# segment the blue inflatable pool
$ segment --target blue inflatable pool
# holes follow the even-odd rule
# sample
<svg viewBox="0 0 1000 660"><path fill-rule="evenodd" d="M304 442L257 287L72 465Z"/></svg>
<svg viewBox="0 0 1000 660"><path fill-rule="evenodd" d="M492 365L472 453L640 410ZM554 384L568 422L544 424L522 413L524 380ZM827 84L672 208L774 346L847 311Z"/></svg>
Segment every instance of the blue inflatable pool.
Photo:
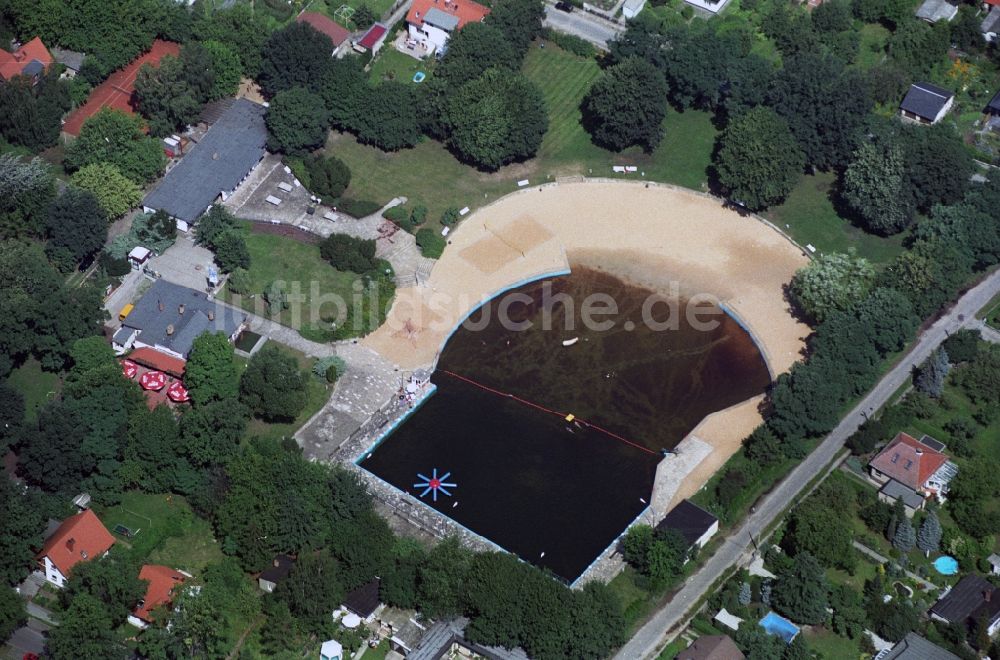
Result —
<svg viewBox="0 0 1000 660"><path fill-rule="evenodd" d="M937 558L933 563L935 570L939 573L946 576L955 575L958 571L959 566L957 560L950 556L945 555Z"/></svg>
<svg viewBox="0 0 1000 660"><path fill-rule="evenodd" d="M779 637L787 644L791 643L800 631L798 627L790 621L772 611L762 618L759 623L768 633Z"/></svg>
<svg viewBox="0 0 1000 660"><path fill-rule="evenodd" d="M413 79L412 79L414 83L422 83L426 76L425 72L419 71L414 74Z"/></svg>

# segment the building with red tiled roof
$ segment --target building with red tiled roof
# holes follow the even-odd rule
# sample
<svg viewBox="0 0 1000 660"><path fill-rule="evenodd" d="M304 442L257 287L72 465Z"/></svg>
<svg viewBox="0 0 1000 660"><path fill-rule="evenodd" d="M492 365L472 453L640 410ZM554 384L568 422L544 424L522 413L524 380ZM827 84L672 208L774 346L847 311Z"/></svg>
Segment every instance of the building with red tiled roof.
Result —
<svg viewBox="0 0 1000 660"><path fill-rule="evenodd" d="M153 622L152 611L163 605L169 605L172 601L174 589L183 583L187 576L180 572L163 565L146 565L142 566L138 579L148 581L148 586L145 594L127 620L130 624L143 629Z"/></svg>
<svg viewBox="0 0 1000 660"><path fill-rule="evenodd" d="M385 40L388 35L388 27L380 23L374 23L367 31L355 44L355 49L365 52L370 50L374 56L379 51Z"/></svg>
<svg viewBox="0 0 1000 660"><path fill-rule="evenodd" d="M339 48L349 39L351 34L349 30L340 25L325 15L317 12L304 12L296 18L296 22L301 23L307 23L319 32L329 37L333 43L333 53L336 53Z"/></svg>
<svg viewBox="0 0 1000 660"><path fill-rule="evenodd" d="M156 65L165 55L178 56L180 52L180 44L159 40L155 40L150 50L122 69L115 72L92 91L86 102L71 113L66 119L62 131L71 136L78 136L83 123L104 108L112 108L131 114L135 113L132 101L135 80L141 67L146 64Z"/></svg>
<svg viewBox="0 0 1000 660"><path fill-rule="evenodd" d="M37 555L37 559L44 569L46 580L57 587L63 587L73 567L79 563L102 557L108 552L116 540L91 510L86 509L81 512L64 520L55 531L45 542L42 549Z"/></svg>
<svg viewBox="0 0 1000 660"><path fill-rule="evenodd" d="M161 371L176 378L183 378L186 365L186 361L180 358L174 357L150 347L142 347L134 349L128 356L128 359L150 369Z"/></svg>
<svg viewBox="0 0 1000 660"><path fill-rule="evenodd" d="M0 79L8 80L18 75L24 75L36 78L42 74L54 61L48 50L40 38L36 37L12 52L0 49Z"/></svg>
<svg viewBox="0 0 1000 660"><path fill-rule="evenodd" d="M942 500L948 489L948 485L957 472L957 468L942 451L945 445L927 436L919 440L901 431L890 443L869 462L870 473L874 480L884 485L880 494L888 500L903 499L908 509L920 508L919 500L934 496Z"/></svg>
<svg viewBox="0 0 1000 660"><path fill-rule="evenodd" d="M471 0L414 0L406 16L409 38L424 46L430 52L444 48L451 35L469 23L481 21L490 13L490 9Z"/></svg>

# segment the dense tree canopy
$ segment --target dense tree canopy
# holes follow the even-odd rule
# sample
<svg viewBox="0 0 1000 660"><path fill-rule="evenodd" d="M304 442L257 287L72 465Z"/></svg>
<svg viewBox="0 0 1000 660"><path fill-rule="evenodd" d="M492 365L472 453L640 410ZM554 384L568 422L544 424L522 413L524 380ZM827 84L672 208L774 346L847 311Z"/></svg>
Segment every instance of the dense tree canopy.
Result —
<svg viewBox="0 0 1000 660"><path fill-rule="evenodd" d="M768 108L758 107L733 120L720 139L716 164L719 181L726 190L730 198L753 210L760 210L783 200L801 177L805 156L797 144L785 121Z"/></svg>
<svg viewBox="0 0 1000 660"><path fill-rule="evenodd" d="M23 160L12 154L1 154L0 159L0 239L17 238L31 236L41 236L46 230L46 215L50 202L55 196L54 178L49 168L39 159Z"/></svg>
<svg viewBox="0 0 1000 660"><path fill-rule="evenodd" d="M440 78L455 88L479 77L489 68L502 68L514 71L519 69L522 56L500 28L488 23L469 23L449 39L447 54L435 72L435 77Z"/></svg>
<svg viewBox="0 0 1000 660"><path fill-rule="evenodd" d="M898 146L865 141L856 151L842 178L843 196L848 205L859 217L870 232L882 234L890 234L902 230L910 221L913 213L912 200L908 189L902 150Z"/></svg>
<svg viewBox="0 0 1000 660"><path fill-rule="evenodd" d="M799 623L814 624L822 623L826 618L827 597L828 587L822 568L815 558L807 552L801 552L794 557L790 570L781 576L774 588L771 598L773 606L781 613Z"/></svg>
<svg viewBox="0 0 1000 660"><path fill-rule="evenodd" d="M791 293L796 303L809 318L820 323L834 311L844 311L864 298L875 283L876 271L868 260L857 256L852 251L847 254L837 253L828 253L820 255L794 275L791 285Z"/></svg>
<svg viewBox="0 0 1000 660"><path fill-rule="evenodd" d="M47 250L56 262L64 261L58 258L60 253L65 255L67 264L73 266L91 257L103 246L107 233L107 223L108 217L95 195L84 189L69 187L51 204L48 215L47 230L48 243Z"/></svg>
<svg viewBox="0 0 1000 660"><path fill-rule="evenodd" d="M300 87L313 92L317 92L331 61L331 55L334 49L331 39L305 22L294 22L271 34L263 48L263 59L257 79L267 96L274 96L280 92Z"/></svg>
<svg viewBox="0 0 1000 660"><path fill-rule="evenodd" d="M115 165L120 172L136 183L143 184L153 180L161 174L166 164L166 158L161 147L155 139L145 135L141 118L116 110L104 109L85 121L78 137L67 147L65 161L68 169L75 170L94 163L109 163Z"/></svg>
<svg viewBox="0 0 1000 660"><path fill-rule="evenodd" d="M223 401L238 398L238 377L233 361L233 346L222 332L202 334L195 339L187 362L184 381L193 402L199 406L216 401Z"/></svg>
<svg viewBox="0 0 1000 660"><path fill-rule="evenodd" d="M225 11L207 12L195 18L192 28L193 36L211 51L214 49L208 44L216 42L226 46L237 55L241 66L239 76L255 77L261 68L263 50L270 31L265 12L255 12L252 6L238 3ZM231 71L227 76L230 80L235 77Z"/></svg>
<svg viewBox="0 0 1000 660"><path fill-rule="evenodd" d="M597 144L619 151L630 146L641 145L648 153L655 149L662 136L662 125L666 112L665 100L667 87L661 73L651 65L637 58L630 58L607 69L594 83L582 103L583 123Z"/></svg>
<svg viewBox="0 0 1000 660"><path fill-rule="evenodd" d="M59 139L62 115L71 108L69 84L59 79L59 73L54 67L35 83L31 77L17 76L5 81L0 81L0 135L9 142L36 151L55 145Z"/></svg>
<svg viewBox="0 0 1000 660"><path fill-rule="evenodd" d="M116 219L140 204L142 200L142 191L136 183L121 173L115 165L108 163L94 163L83 167L72 175L71 180L74 186L93 195L103 211L109 219Z"/></svg>
<svg viewBox="0 0 1000 660"><path fill-rule="evenodd" d="M482 76L458 89L449 106L448 119L451 130L448 144L464 160L484 169L493 170L512 162L525 160L535 155L548 126L544 100L538 88L521 74L498 69L490 69Z"/></svg>
<svg viewBox="0 0 1000 660"><path fill-rule="evenodd" d="M500 29L515 49L523 55L527 50L532 41L540 35L542 30L542 21L545 15L545 9L543 4L534 0L498 0L492 4L490 14L486 17L485 22Z"/></svg>
<svg viewBox="0 0 1000 660"><path fill-rule="evenodd" d="M254 415L268 421L293 421L306 404L306 393L308 373L300 370L294 357L282 351L273 344L269 344L254 354L240 380L240 399Z"/></svg>
<svg viewBox="0 0 1000 660"><path fill-rule="evenodd" d="M361 142L373 145L385 151L395 151L415 145L420 137L420 128L416 108L417 98L412 86L394 81L387 81L367 90L360 95L355 115L351 120L350 128L354 131Z"/></svg>
<svg viewBox="0 0 1000 660"><path fill-rule="evenodd" d="M295 155L301 155L322 145L325 141L328 124L327 110L322 97L301 87L295 87L278 92L272 99L266 119L269 134L268 145L269 149Z"/></svg>

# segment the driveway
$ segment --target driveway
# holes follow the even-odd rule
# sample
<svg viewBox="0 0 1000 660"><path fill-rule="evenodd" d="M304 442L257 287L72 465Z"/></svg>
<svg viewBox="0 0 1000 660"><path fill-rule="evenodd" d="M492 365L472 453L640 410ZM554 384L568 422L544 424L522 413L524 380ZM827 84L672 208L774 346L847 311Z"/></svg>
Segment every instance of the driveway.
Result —
<svg viewBox="0 0 1000 660"><path fill-rule="evenodd" d="M15 630L6 645L8 652L5 657L19 660L27 653L43 654L45 646L45 638L44 634L50 627L39 621L32 619L24 626Z"/></svg>
<svg viewBox="0 0 1000 660"><path fill-rule="evenodd" d="M842 420L820 445L759 503L756 508L697 572L691 575L674 597L654 614L619 651L615 657L623 660L656 657L661 646L678 634L692 612L688 612L705 596L712 591L718 580L729 574L734 566L744 563L750 558L751 536L756 539L774 522L779 519L811 481L825 469L842 449L846 439L856 431L869 415L887 403L898 389L909 380L913 367L923 362L950 334L964 327L979 327L974 315L1000 291L1000 270L994 272L960 298L951 309L920 335L909 351Z"/></svg>
<svg viewBox="0 0 1000 660"><path fill-rule="evenodd" d="M546 4L543 25L554 30L577 36L604 50L608 50L606 45L626 29L622 26L579 9L569 13L558 10L552 4Z"/></svg>
<svg viewBox="0 0 1000 660"><path fill-rule="evenodd" d="M153 258L149 261L147 270L158 273L162 278L172 283L200 291L206 291L208 287L208 272L210 267L214 267L214 257L211 251L203 247L196 245L192 233L179 233L176 242L161 255Z"/></svg>

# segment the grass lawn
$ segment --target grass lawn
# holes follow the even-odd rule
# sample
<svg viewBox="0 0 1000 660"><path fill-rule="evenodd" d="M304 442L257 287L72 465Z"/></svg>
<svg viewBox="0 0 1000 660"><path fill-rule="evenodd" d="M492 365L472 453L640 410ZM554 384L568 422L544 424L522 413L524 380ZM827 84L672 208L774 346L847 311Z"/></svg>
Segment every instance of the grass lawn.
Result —
<svg viewBox="0 0 1000 660"><path fill-rule="evenodd" d="M215 539L210 523L202 518L194 517L181 535L168 537L149 555L149 561L155 563L181 569L193 574L198 575L209 564L223 559L224 556L218 543Z"/></svg>
<svg viewBox="0 0 1000 660"><path fill-rule="evenodd" d="M863 654L859 645L855 640L839 636L824 628L818 627L806 627L803 632L809 648L821 658L831 660L845 660L856 659L871 656Z"/></svg>
<svg viewBox="0 0 1000 660"><path fill-rule="evenodd" d="M382 640L377 647L373 649L365 645L363 653L361 657L365 660L383 660L391 649L390 644L388 640Z"/></svg>
<svg viewBox="0 0 1000 660"><path fill-rule="evenodd" d="M637 579L641 579L632 567L628 566L615 577L609 584L610 589L617 597L622 606L626 625L630 631L653 609L656 602L654 597L637 583Z"/></svg>
<svg viewBox="0 0 1000 660"><path fill-rule="evenodd" d="M132 555L142 560L159 561L177 568L201 568L211 560L221 557L221 553L215 545L207 522L197 519L184 498L176 495L149 494L132 491L124 494L121 503L108 507L95 505L94 510L122 547L130 549ZM131 538L114 531L119 524L132 530Z"/></svg>
<svg viewBox="0 0 1000 660"><path fill-rule="evenodd" d="M338 271L320 257L319 246L302 243L289 237L250 232L248 224L245 228L246 241L251 257L251 289L256 296L233 296L226 287L223 294L224 299L238 304L248 311L254 311L272 319L260 295L271 282L282 281L291 304L273 319L300 332L304 337L317 341L328 341L335 338L345 338L367 334L381 323L386 309L391 302L391 295L383 295L377 316L369 313L373 296L354 288L356 282L361 287L361 277L355 273ZM329 322L337 320L338 326L336 332L329 331ZM355 313L356 301L363 308L359 318Z"/></svg>
<svg viewBox="0 0 1000 660"><path fill-rule="evenodd" d="M666 646L657 658L657 660L675 660L676 656L682 651L687 648L688 644L681 638L677 638Z"/></svg>
<svg viewBox="0 0 1000 660"><path fill-rule="evenodd" d="M863 24L860 30L860 47L856 63L859 68L867 70L882 62L885 57L888 40L891 34L889 30L880 24Z"/></svg>
<svg viewBox="0 0 1000 660"><path fill-rule="evenodd" d="M8 383L24 396L27 422L33 422L36 418L38 409L61 390L61 379L58 374L42 370L40 363L31 357L21 366L13 371L8 378Z"/></svg>
<svg viewBox="0 0 1000 660"><path fill-rule="evenodd" d="M431 77L435 62L433 58L423 61L415 59L397 50L388 44L381 50L376 60L372 63L369 76L372 83L377 83L384 80L393 80L414 85L418 85L413 80L413 75L419 71L426 73L428 79Z"/></svg>
<svg viewBox="0 0 1000 660"><path fill-rule="evenodd" d="M252 419L247 428L247 435L270 438L277 440L292 436L306 421L322 408L328 399L330 386L325 381L318 378L311 372L312 367L316 360L290 347L278 344L283 352L295 357L300 369L310 372L307 384L306 403L302 411L293 422L285 423L270 423L257 419ZM246 357L234 356L241 374L247 363Z"/></svg>
<svg viewBox="0 0 1000 660"><path fill-rule="evenodd" d="M816 175L805 175L783 204L768 211L764 215L781 229L787 232L802 245L811 244L820 252L844 252L850 248L856 249L858 254L876 263L885 263L902 252L905 233L888 238L884 238L869 234L854 226L838 215L830 198L830 193L835 181L834 173L821 173Z"/></svg>
<svg viewBox="0 0 1000 660"><path fill-rule="evenodd" d="M334 15L337 9L345 5L355 9L366 3L378 20L392 7L394 0L313 0L308 9L310 10L328 15L332 19L344 25L350 29L354 29L356 27Z"/></svg>

